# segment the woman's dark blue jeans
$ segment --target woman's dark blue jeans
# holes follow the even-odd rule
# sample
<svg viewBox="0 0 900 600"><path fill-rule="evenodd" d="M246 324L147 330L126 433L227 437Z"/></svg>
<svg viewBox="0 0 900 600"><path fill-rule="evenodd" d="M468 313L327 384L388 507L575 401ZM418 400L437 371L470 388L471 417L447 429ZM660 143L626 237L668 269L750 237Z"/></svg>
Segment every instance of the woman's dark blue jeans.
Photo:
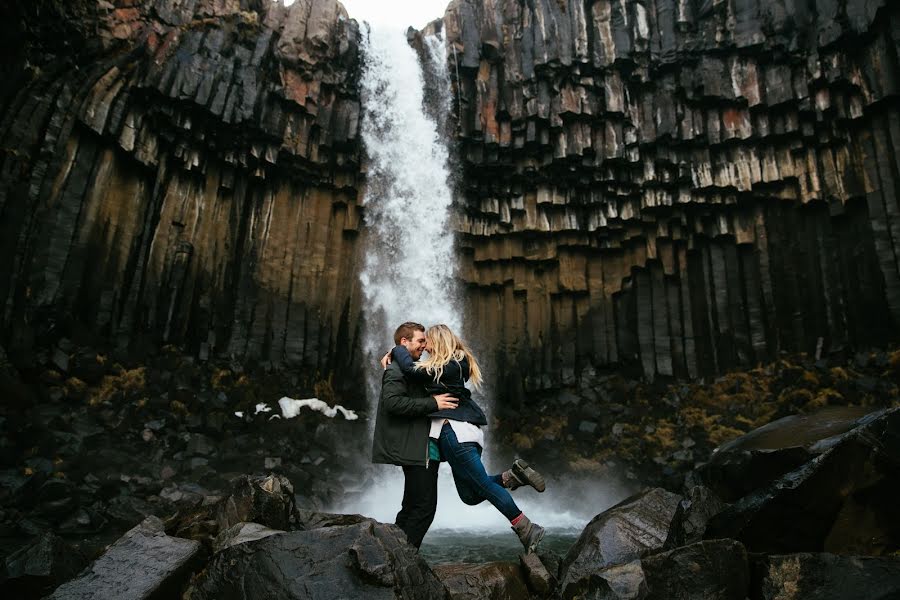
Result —
<svg viewBox="0 0 900 600"><path fill-rule="evenodd" d="M482 449L477 443L471 442L460 443L451 426L445 422L440 433L439 444L442 458L450 464L458 493L461 500L468 505L475 505L487 500L494 506L510 521L520 515L521 511L516 505L507 489L503 487L501 475L488 476L481 460Z"/></svg>

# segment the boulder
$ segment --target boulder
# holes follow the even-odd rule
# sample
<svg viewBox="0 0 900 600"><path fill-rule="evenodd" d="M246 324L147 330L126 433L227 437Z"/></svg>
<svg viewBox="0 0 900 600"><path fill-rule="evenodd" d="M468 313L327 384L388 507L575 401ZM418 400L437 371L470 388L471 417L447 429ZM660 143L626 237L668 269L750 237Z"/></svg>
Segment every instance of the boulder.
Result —
<svg viewBox="0 0 900 600"><path fill-rule="evenodd" d="M529 552L524 554L520 555L520 563L525 573L528 586L535 594L541 597L547 596L555 587L557 583L556 579L544 564L536 552Z"/></svg>
<svg viewBox="0 0 900 600"><path fill-rule="evenodd" d="M76 575L84 565L85 561L73 548L53 533L46 533L33 542L14 552L5 558L0 575L0 585L6 597L25 599L44 597L60 584Z"/></svg>
<svg viewBox="0 0 900 600"><path fill-rule="evenodd" d="M872 418L863 407L830 407L812 414L787 416L760 427L717 448L707 463L701 466L688 477L710 488L726 502L732 502L801 466L826 449L828 445L822 441L828 439L832 443L843 435L868 422Z"/></svg>
<svg viewBox="0 0 900 600"><path fill-rule="evenodd" d="M563 560L560 571L560 588L564 597L572 598L590 589L593 577L607 567L628 562L654 552L669 548L676 540L681 511L681 497L660 488L652 488L633 496L593 518Z"/></svg>
<svg viewBox="0 0 900 600"><path fill-rule="evenodd" d="M764 600L895 600L900 597L900 557L877 557L841 556L825 553L799 553L798 554L766 556L753 564L755 587L753 597Z"/></svg>
<svg viewBox="0 0 900 600"><path fill-rule="evenodd" d="M50 597L55 600L135 600L149 598L177 597L197 563L201 544L195 541L171 537L165 534L163 524L157 517L149 517L130 530L75 579L59 587Z"/></svg>
<svg viewBox="0 0 900 600"><path fill-rule="evenodd" d="M848 432L815 443L820 455L762 488L743 497L711 519L704 535L707 539L727 537L740 540L750 551L775 554L826 550L830 552L876 555L891 551L900 545L900 517L890 499L895 497L900 476L900 408L871 414L858 422L859 426Z"/></svg>
<svg viewBox="0 0 900 600"><path fill-rule="evenodd" d="M490 562L482 564L460 564L438 565L433 568L434 574L445 587L451 600L523 600L531 597L526 582L525 575L516 563L508 562Z"/></svg>
<svg viewBox="0 0 900 600"><path fill-rule="evenodd" d="M590 584L582 590L582 594L590 593L592 598L599 600L643 600L647 598L649 593L645 576L640 559L620 565L616 565L602 570L592 576ZM572 598L571 590L567 590L562 598Z"/></svg>
<svg viewBox="0 0 900 600"><path fill-rule="evenodd" d="M217 554L184 595L191 600L209 600L230 597L269 599L396 598L427 600L446 597L444 587L414 548L410 546L399 528L369 520L357 524L283 533L228 547Z"/></svg>
<svg viewBox="0 0 900 600"><path fill-rule="evenodd" d="M241 476L233 481L230 495L218 505L215 517L220 531L242 522L252 522L261 524L274 529L286 530L291 528L291 524L296 521L293 485L286 477L271 474L267 476Z"/></svg>
<svg viewBox="0 0 900 600"><path fill-rule="evenodd" d="M641 560L647 583L648 598L663 600L744 600L747 596L749 581L749 568L747 552L739 542L724 539L699 542L647 557Z"/></svg>
<svg viewBox="0 0 900 600"><path fill-rule="evenodd" d="M356 514L327 513L300 509L297 512L297 528L306 530L327 527L349 525L357 524L372 519Z"/></svg>
<svg viewBox="0 0 900 600"><path fill-rule="evenodd" d="M213 551L218 552L236 545L264 538L276 534L285 533L284 531L272 529L256 523L239 523L220 532L213 542Z"/></svg>
<svg viewBox="0 0 900 600"><path fill-rule="evenodd" d="M701 486L693 486L681 503L683 514L681 521L678 542L683 545L695 542L702 539L709 521L713 517L724 510L728 505L721 501L711 489Z"/></svg>
<svg viewBox="0 0 900 600"><path fill-rule="evenodd" d="M713 540L700 542L606 568L592 575L587 585L575 590L572 586L563 591L563 598L576 598L588 597L599 600L745 600L750 580L747 553L741 544L732 540Z"/></svg>

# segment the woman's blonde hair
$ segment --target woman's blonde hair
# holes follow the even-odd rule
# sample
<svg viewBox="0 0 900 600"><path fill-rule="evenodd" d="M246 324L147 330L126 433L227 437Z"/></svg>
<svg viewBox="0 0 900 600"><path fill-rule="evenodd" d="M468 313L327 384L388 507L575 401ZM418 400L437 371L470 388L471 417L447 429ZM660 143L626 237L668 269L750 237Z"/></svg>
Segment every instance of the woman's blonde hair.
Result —
<svg viewBox="0 0 900 600"><path fill-rule="evenodd" d="M469 362L469 380L476 389L480 388L482 381L482 375L477 360L462 340L453 333L448 326L441 324L430 327L426 332L426 337L430 344L432 350L428 354L427 359L421 360L416 364L417 368L424 369L428 373L434 376L435 381L439 380L443 372L443 367L452 360L459 362L464 358Z"/></svg>

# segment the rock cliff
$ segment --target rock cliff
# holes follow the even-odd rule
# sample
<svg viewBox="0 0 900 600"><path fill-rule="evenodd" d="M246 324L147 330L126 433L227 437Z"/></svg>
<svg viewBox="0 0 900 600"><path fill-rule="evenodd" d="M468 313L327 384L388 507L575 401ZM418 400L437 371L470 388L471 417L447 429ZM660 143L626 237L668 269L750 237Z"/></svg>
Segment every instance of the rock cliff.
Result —
<svg viewBox="0 0 900 600"><path fill-rule="evenodd" d="M266 0L104 0L67 3L47 1L4 8L6 28L15 33L19 62L8 62L5 74L15 83L2 96L0 200L0 298L4 299L3 328L6 346L22 360L44 334L93 334L134 348L141 339L184 346L202 358L214 354L267 363L301 366L324 375L352 361L360 304L357 273L360 217L357 202L360 169L357 24L336 1L299 0L288 7Z"/></svg>
<svg viewBox="0 0 900 600"><path fill-rule="evenodd" d="M600 367L627 367L645 376L697 377L772 359L781 351L821 353L894 341L900 321L900 206L900 117L896 103L900 85L900 6L883 0L621 0L457 0L423 34L440 28L447 37L455 107L450 119L461 176L457 223L469 332L494 363L503 398L577 381ZM321 377L356 365L359 355L361 200L365 169L359 137L359 28L335 0L298 0L289 7L266 0L44 0L2 8L5 88L0 93L0 289L3 344L21 364L48 334L110 340L135 349L143 340L182 345L194 354L305 368Z"/></svg>
<svg viewBox="0 0 900 600"><path fill-rule="evenodd" d="M781 351L817 353L882 342L896 336L900 305L898 177L900 136L898 47L900 40L900 9L896 3L856 0L821 0L817 2L738 0L527 0L454 0L441 23L448 39L458 112L456 124L465 200L460 220L462 275L470 290L471 310L486 339L494 340L510 394L574 381L588 366L632 364L645 375L695 377L774 358Z"/></svg>

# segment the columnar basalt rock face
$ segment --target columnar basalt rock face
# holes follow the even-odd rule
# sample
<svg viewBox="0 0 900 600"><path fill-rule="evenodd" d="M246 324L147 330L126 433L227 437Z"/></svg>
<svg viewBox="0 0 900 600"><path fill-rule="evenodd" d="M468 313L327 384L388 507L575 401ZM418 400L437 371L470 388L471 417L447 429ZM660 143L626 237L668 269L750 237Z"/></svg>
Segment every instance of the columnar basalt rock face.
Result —
<svg viewBox="0 0 900 600"><path fill-rule="evenodd" d="M444 18L455 90L465 200L459 225L463 247L461 275L469 287L472 322L495 346L507 373L509 394L574 381L587 366L633 365L646 376L700 376L768 359L783 351L819 352L880 343L895 336L900 318L900 272L898 268L900 133L898 48L900 38L900 6L885 1L835 0L830 2L643 0L454 0Z"/></svg>
<svg viewBox="0 0 900 600"><path fill-rule="evenodd" d="M738 0L453 0L440 26L449 41L463 201L458 208L462 278L467 286L469 336L494 353L501 397L569 383L597 368L627 366L644 375L695 377L774 358L780 351L826 352L895 340L900 316L900 206L900 110L900 6L885 0L774 1ZM335 0L298 0L289 7L267 0L38 0L2 8L2 48L11 50L0 74L9 85L0 90L0 282L3 344L22 365L44 336L85 332L135 348L145 339L183 345L202 358L214 355L298 367L322 377L352 365L358 357L361 171L358 27Z"/></svg>
<svg viewBox="0 0 900 600"><path fill-rule="evenodd" d="M43 2L39 9L19 8L25 67L11 76L22 82L17 93L2 97L0 176L0 292L7 349L20 358L49 327L74 324L128 346L148 336L159 343L182 343L202 358L214 354L318 370L321 377L351 361L360 305L357 274L360 222L357 188L360 170L357 25L336 0L299 0L288 7L266 0L220 0L84 1L71 4ZM57 28L64 32L56 45L48 39Z"/></svg>

